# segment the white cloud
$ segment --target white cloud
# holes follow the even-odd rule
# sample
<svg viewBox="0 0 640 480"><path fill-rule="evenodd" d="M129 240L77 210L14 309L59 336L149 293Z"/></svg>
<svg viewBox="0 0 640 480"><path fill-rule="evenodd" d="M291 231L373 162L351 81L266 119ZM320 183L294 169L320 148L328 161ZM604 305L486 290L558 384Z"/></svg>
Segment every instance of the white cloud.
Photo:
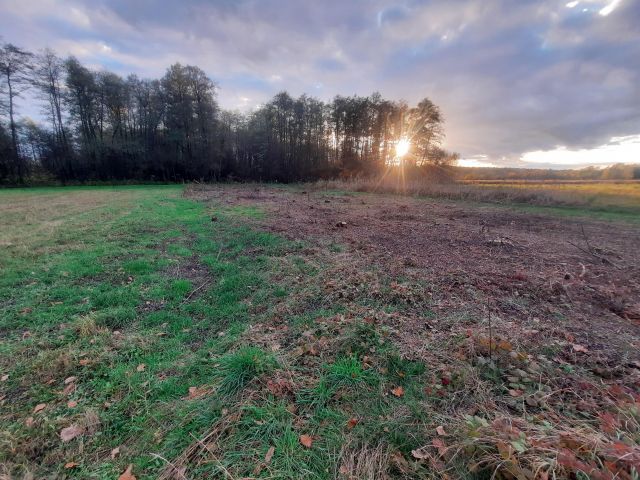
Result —
<svg viewBox="0 0 640 480"><path fill-rule="evenodd" d="M549 150L543 150L528 152L522 155L521 160L524 162L534 164L553 164L570 168L591 165L609 165L618 163L631 164L640 163L640 135L631 135L622 137L614 137L606 144L590 149L568 149L564 146Z"/></svg>
<svg viewBox="0 0 640 480"><path fill-rule="evenodd" d="M599 13L602 16L607 16L614 11L619 4L621 0L612 0L611 2L600 10Z"/></svg>
<svg viewBox="0 0 640 480"><path fill-rule="evenodd" d="M475 158L469 158L465 159L459 159L457 162L457 166L464 167L479 167L484 168L497 167L499 166L491 162L486 161Z"/></svg>

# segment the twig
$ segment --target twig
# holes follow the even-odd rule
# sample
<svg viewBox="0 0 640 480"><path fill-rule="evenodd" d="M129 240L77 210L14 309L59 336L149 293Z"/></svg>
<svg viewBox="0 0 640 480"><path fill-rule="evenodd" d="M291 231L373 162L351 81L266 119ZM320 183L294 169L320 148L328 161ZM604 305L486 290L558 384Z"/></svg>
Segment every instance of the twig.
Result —
<svg viewBox="0 0 640 480"><path fill-rule="evenodd" d="M192 296L206 286L211 283L211 280L208 280L191 292L181 303L182 304L186 303Z"/></svg>
<svg viewBox="0 0 640 480"><path fill-rule="evenodd" d="M588 248L590 252L593 252L593 250L586 235L583 224L581 224L581 230L586 243Z"/></svg>
<svg viewBox="0 0 640 480"><path fill-rule="evenodd" d="M165 462L170 466L173 468L173 472L180 475L184 480L187 480L187 478L182 471L178 469L175 465L161 455L154 453L150 453L151 456L155 458L159 459Z"/></svg>
<svg viewBox="0 0 640 480"><path fill-rule="evenodd" d="M569 241L566 242L583 252L593 256L594 257L599 260L600 260L601 263L613 266L616 268L619 268L615 263L608 259L593 252L594 251L587 250Z"/></svg>

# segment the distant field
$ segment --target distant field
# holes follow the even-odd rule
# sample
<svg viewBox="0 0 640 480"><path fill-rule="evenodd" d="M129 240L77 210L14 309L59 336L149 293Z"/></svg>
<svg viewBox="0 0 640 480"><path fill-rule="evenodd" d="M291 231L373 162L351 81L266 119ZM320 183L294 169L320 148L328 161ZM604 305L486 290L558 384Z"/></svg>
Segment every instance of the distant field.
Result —
<svg viewBox="0 0 640 480"><path fill-rule="evenodd" d="M508 188L539 192L546 192L563 195L558 199L563 200L572 197L577 202L584 202L590 206L603 207L628 207L640 210L640 181L547 181L543 182L533 181L472 181L464 182L465 185L472 185L490 189Z"/></svg>
<svg viewBox="0 0 640 480"><path fill-rule="evenodd" d="M633 222L640 222L640 181L606 182L559 182L555 181L543 182L515 181L468 181L453 183L433 183L428 178L421 180L404 179L394 176L381 179L360 179L349 181L329 181L316 183L317 188L386 193L395 193L476 202L487 202L505 205L521 205L528 208L535 207L557 208L556 212L571 215L587 215L613 219L626 219Z"/></svg>
<svg viewBox="0 0 640 480"><path fill-rule="evenodd" d="M222 185L45 188L0 190L0 478L39 478L116 479L128 468L137 479L407 479L537 479L638 478L640 459L640 284L640 229L625 212L619 221L585 208L569 218L565 209L529 208L436 198L329 190L330 184L277 186L246 184ZM620 196L636 197L637 184Z"/></svg>

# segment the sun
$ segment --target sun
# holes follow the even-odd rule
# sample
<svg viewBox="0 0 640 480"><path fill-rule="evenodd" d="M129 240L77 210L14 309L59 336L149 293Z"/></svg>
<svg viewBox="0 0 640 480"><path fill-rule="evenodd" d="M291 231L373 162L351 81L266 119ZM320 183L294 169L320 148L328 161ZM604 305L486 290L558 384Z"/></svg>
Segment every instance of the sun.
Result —
<svg viewBox="0 0 640 480"><path fill-rule="evenodd" d="M411 145L408 139L404 138L402 138L396 143L395 147L396 155L399 159L400 158L406 155L409 151Z"/></svg>

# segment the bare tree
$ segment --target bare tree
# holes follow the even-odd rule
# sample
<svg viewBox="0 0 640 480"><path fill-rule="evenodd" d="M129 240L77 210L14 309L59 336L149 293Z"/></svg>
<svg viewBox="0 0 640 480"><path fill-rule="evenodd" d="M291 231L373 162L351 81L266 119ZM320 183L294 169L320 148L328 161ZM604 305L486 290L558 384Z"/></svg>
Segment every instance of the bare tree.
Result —
<svg viewBox="0 0 640 480"><path fill-rule="evenodd" d="M73 169L68 135L63 120L63 96L64 66L62 61L51 49L46 49L36 56L33 75L33 83L44 103L43 113L49 119L55 142L53 146L52 159L55 164L56 172L65 179L73 175Z"/></svg>
<svg viewBox="0 0 640 480"><path fill-rule="evenodd" d="M10 43L4 43L0 49L0 73L6 86L6 102L9 118L9 125L11 136L12 150L12 154L15 164L15 169L19 179L22 182L26 173L25 163L20 157L18 138L18 126L15 119L16 115L15 101L30 85L32 67L32 54Z"/></svg>

